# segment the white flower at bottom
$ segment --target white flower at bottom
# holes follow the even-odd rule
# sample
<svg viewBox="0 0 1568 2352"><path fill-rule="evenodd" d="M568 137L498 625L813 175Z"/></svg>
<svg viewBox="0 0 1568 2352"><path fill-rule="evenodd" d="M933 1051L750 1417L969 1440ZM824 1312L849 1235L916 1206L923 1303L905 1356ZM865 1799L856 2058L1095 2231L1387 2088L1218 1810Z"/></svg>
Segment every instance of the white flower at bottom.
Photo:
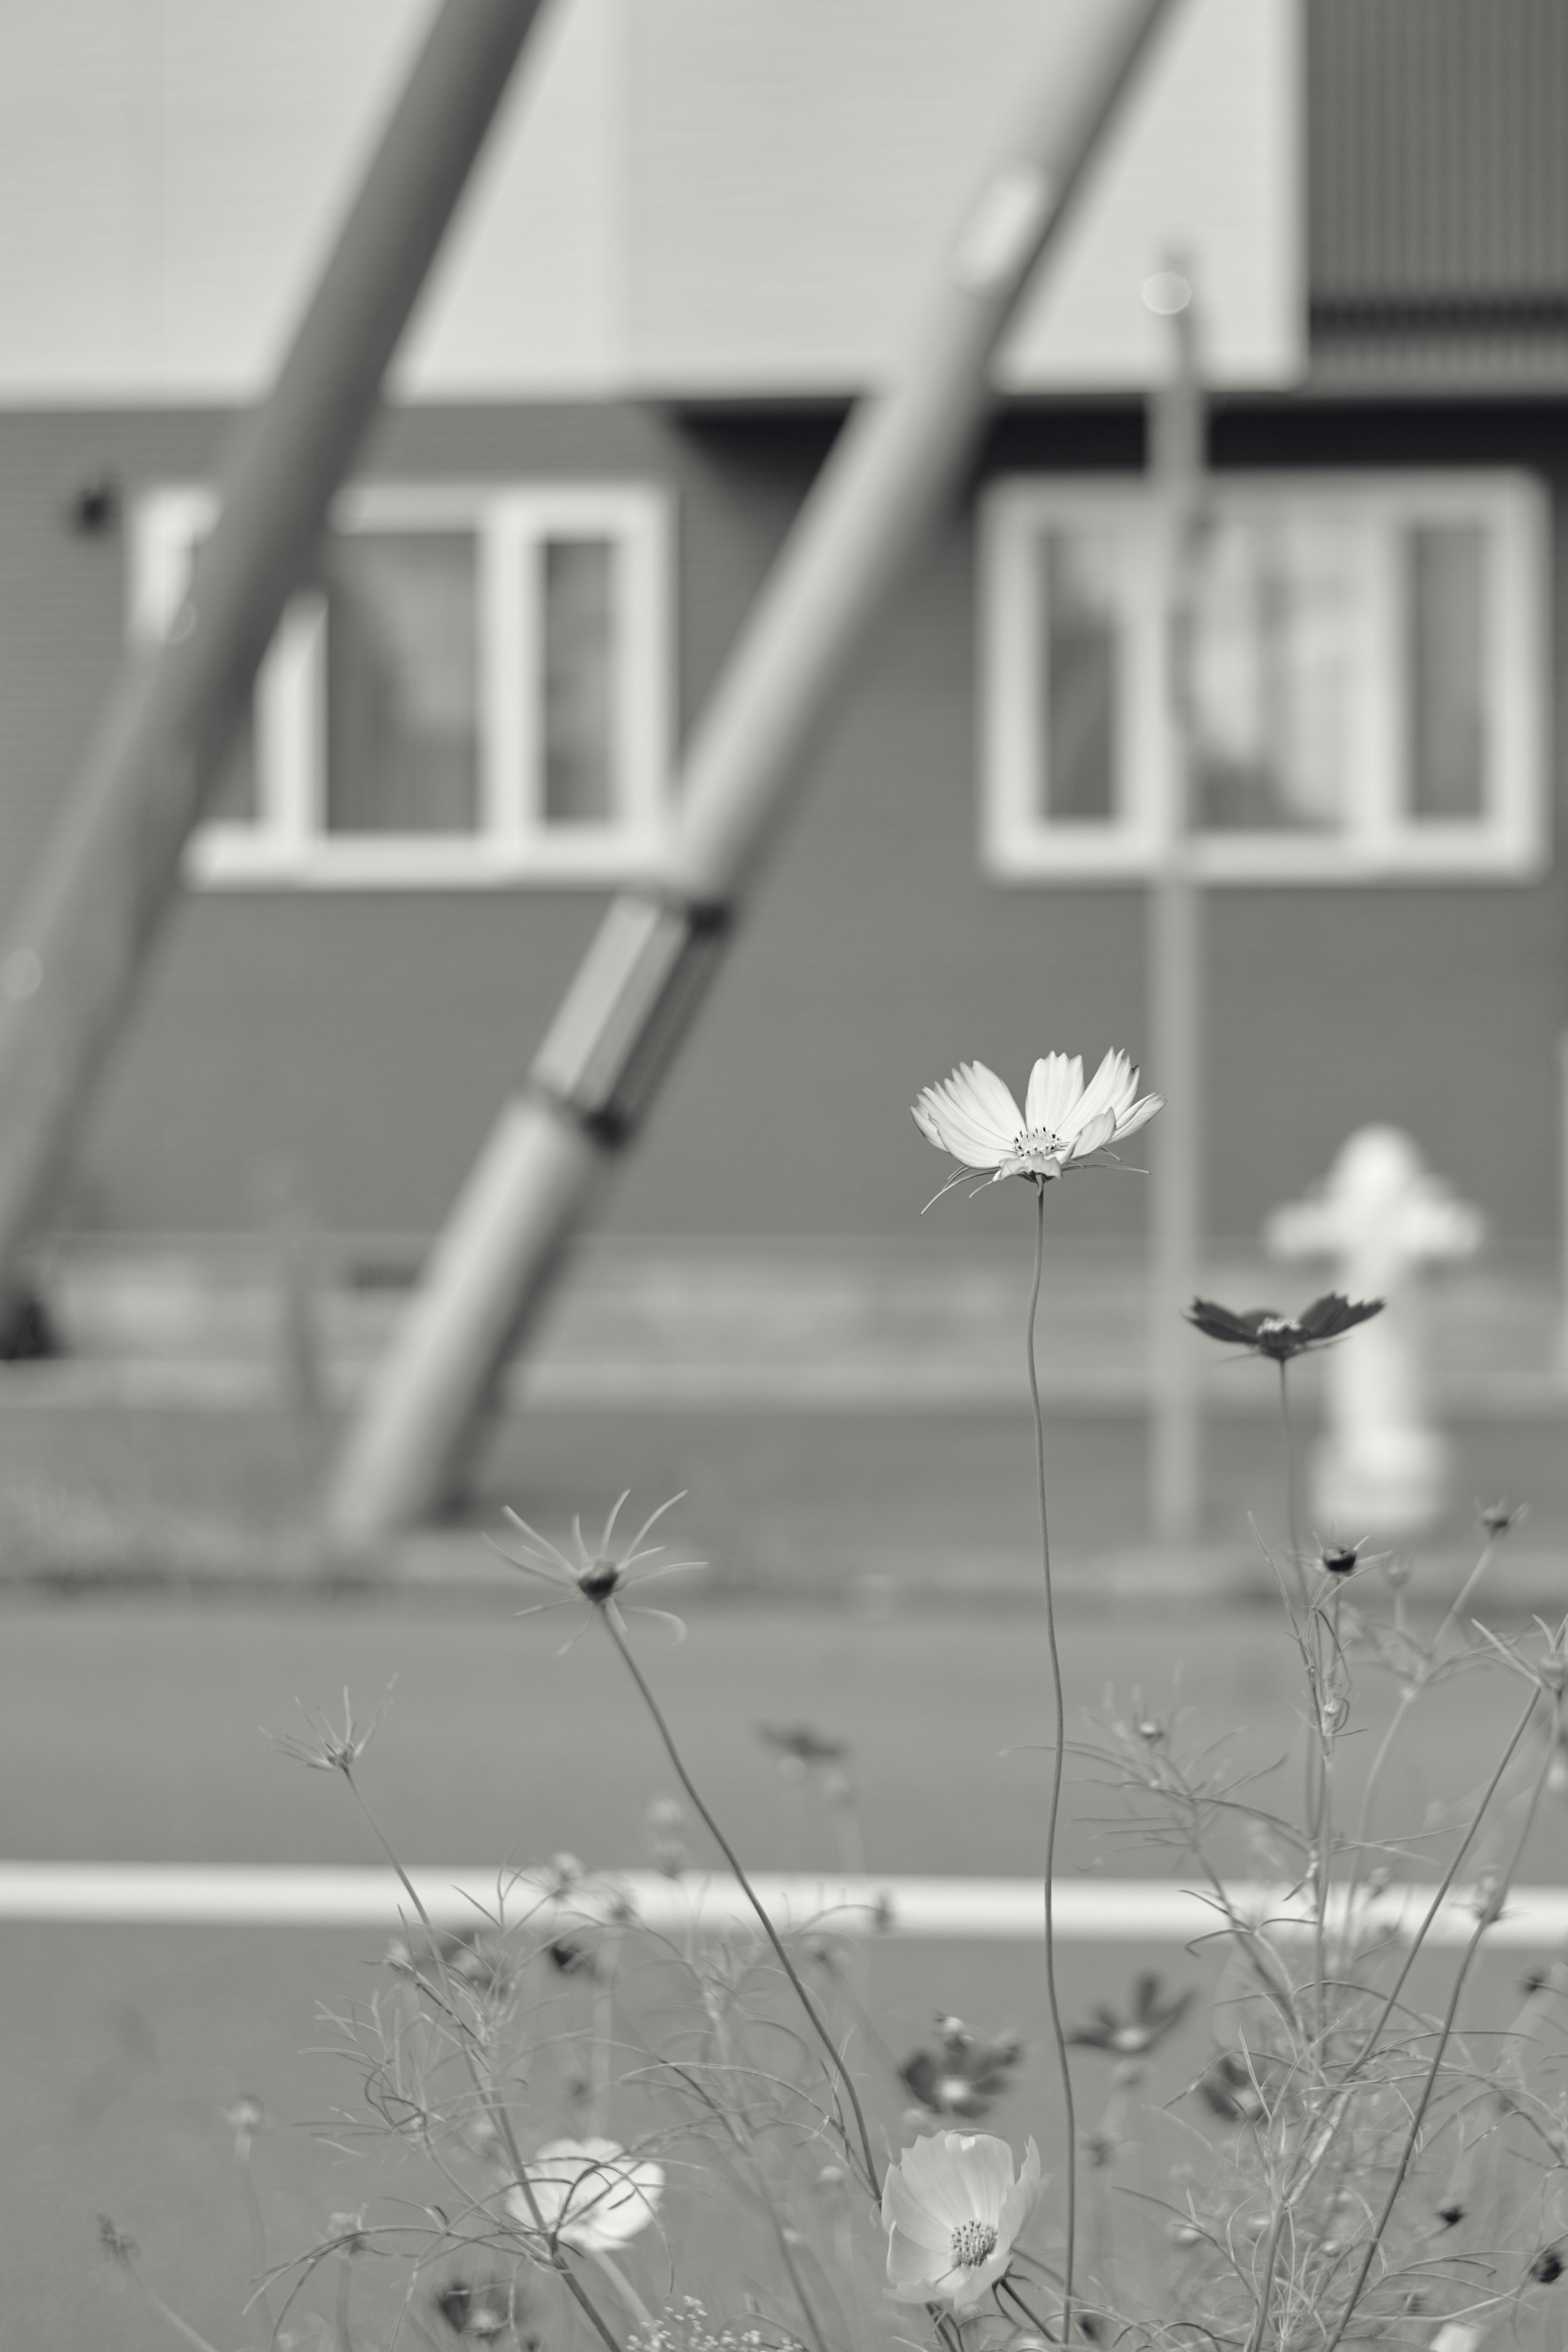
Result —
<svg viewBox="0 0 1568 2352"><path fill-rule="evenodd" d="M633 2158L623 2147L605 2138L556 2141L540 2149L526 2168L539 2221L563 2243L591 2252L612 2252L652 2222L665 2182L663 2168L654 2161ZM512 2214L529 2228L538 2226L523 2188L514 2185L506 2200Z"/></svg>
<svg viewBox="0 0 1568 2352"><path fill-rule="evenodd" d="M951 2131L919 2138L889 2170L883 2187L881 2220L889 2235L887 2271L889 2291L896 2299L910 2302L946 2302L960 2312L973 2309L1007 2272L1014 2242L1033 2211L1040 2189L1040 2158L1033 2137L1027 2142L1024 2162L1015 2180L1013 2151L999 2137Z"/></svg>
<svg viewBox="0 0 1568 2352"><path fill-rule="evenodd" d="M1004 1082L983 1063L962 1064L940 1084L922 1089L912 1112L923 1135L972 1172L992 1171L991 1182L1017 1175L1042 1182L1055 1180L1144 1126L1164 1105L1159 1095L1137 1096L1138 1073L1123 1052L1112 1050L1085 1086L1082 1058L1053 1052L1034 1063L1021 1111Z"/></svg>

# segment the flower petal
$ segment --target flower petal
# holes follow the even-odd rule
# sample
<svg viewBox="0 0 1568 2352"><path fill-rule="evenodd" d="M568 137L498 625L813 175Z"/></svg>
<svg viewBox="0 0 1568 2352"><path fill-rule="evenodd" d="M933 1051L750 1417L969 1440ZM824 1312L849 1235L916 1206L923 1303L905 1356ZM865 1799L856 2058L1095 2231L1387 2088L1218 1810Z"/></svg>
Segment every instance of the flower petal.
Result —
<svg viewBox="0 0 1568 2352"><path fill-rule="evenodd" d="M1074 1160L1087 1158L1108 1144L1118 1131L1113 1109L1106 1108L1086 1122L1072 1142L1071 1155Z"/></svg>
<svg viewBox="0 0 1568 2352"><path fill-rule="evenodd" d="M1084 1088L1082 1058L1053 1052L1034 1063L1026 1095L1025 1110L1027 1128L1060 1136L1069 1131L1067 1124Z"/></svg>
<svg viewBox="0 0 1568 2352"><path fill-rule="evenodd" d="M933 2245L911 2236L896 2225L890 2232L887 2263L887 2275L890 2282L895 2284L931 2280L952 2266L950 2232L939 2245Z"/></svg>
<svg viewBox="0 0 1568 2352"><path fill-rule="evenodd" d="M1019 1107L1003 1081L983 1063L960 1064L948 1083L951 1087L962 1083L966 1097L973 1102L978 1117L1012 1139L1025 1124Z"/></svg>
<svg viewBox="0 0 1568 2352"><path fill-rule="evenodd" d="M907 2179L901 2166L891 2166L883 2182L882 2218L883 2228L902 2232L908 2240L945 2257L950 2253L953 2223L932 2210Z"/></svg>
<svg viewBox="0 0 1568 2352"><path fill-rule="evenodd" d="M1136 1075L1126 1055L1118 1048L1108 1052L1082 1093L1077 1108L1074 1129L1106 1109L1120 1110L1130 1105L1136 1088Z"/></svg>
<svg viewBox="0 0 1568 2352"><path fill-rule="evenodd" d="M996 1167L1010 1150L1022 1125L1021 1115L1004 1084L983 1065L960 1065L948 1078L922 1090L913 1109L916 1124L933 1143L970 1167Z"/></svg>
<svg viewBox="0 0 1568 2352"><path fill-rule="evenodd" d="M1013 2183L1015 2168L1012 2150L1005 2140L989 2134L963 2137L959 2160L975 2201L971 2208L972 2218L998 2224L1004 2198Z"/></svg>
<svg viewBox="0 0 1568 2352"><path fill-rule="evenodd" d="M1166 1099L1158 1094L1149 1094L1117 1116L1114 1139L1118 1140L1138 1129L1166 1107Z"/></svg>

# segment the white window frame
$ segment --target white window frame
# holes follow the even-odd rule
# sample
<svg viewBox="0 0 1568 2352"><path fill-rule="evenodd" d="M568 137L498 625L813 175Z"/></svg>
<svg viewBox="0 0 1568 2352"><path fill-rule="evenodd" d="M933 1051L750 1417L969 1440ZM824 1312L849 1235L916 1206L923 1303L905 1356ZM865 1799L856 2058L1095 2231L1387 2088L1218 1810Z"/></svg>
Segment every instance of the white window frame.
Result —
<svg viewBox="0 0 1568 2352"><path fill-rule="evenodd" d="M471 530L476 538L479 648L478 821L473 832L331 835L327 832L326 610L322 595L305 592L290 602L258 673L255 703L256 820L205 822L187 845L185 878L204 889L285 886L340 889L614 886L644 877L657 868L668 842L674 724L674 516L668 495L650 484L361 484L340 493L332 509L333 530ZM538 692L544 543L575 537L611 541L618 553L617 610L622 623L614 652L616 761L612 816L601 823L546 820ZM190 584L191 548L215 522L219 501L213 488L185 484L152 487L137 500L131 519L129 625L136 641L156 645L172 629Z"/></svg>
<svg viewBox="0 0 1568 2352"><path fill-rule="evenodd" d="M1194 832L1186 856L1194 876L1211 884L1348 884L1404 879L1538 880L1551 858L1549 509L1543 485L1522 472L1477 471L1227 473L1210 478L1205 491L1220 518L1267 506L1322 513L1340 506L1364 526L1372 631L1354 718L1349 824L1335 834ZM1076 479L1034 476L1000 478L981 500L977 640L981 861L1001 883L1124 882L1155 872L1171 855L1169 784L1174 751L1166 610L1172 543L1148 477ZM1427 522L1476 521L1485 529L1490 572L1484 661L1493 749L1484 815L1477 821L1416 818L1402 808L1406 752L1396 528ZM1051 820L1040 814L1038 650L1043 641L1036 544L1043 527L1100 524L1132 533L1136 559L1124 567L1124 666L1114 815L1109 824Z"/></svg>

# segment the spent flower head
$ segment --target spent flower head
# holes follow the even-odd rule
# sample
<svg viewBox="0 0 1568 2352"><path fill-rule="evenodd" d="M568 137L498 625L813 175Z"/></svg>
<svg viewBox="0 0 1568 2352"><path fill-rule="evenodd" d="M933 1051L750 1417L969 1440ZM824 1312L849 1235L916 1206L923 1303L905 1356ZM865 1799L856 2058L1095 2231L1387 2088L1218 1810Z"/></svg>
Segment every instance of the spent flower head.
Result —
<svg viewBox="0 0 1568 2352"><path fill-rule="evenodd" d="M1204 1334L1222 1343L1238 1346L1281 1364L1329 1342L1383 1311L1384 1300L1353 1302L1340 1293L1329 1293L1312 1302L1296 1317L1285 1316L1270 1307L1238 1312L1213 1301L1196 1297L1186 1317Z"/></svg>
<svg viewBox="0 0 1568 2352"><path fill-rule="evenodd" d="M347 1685L343 1691L343 1725L340 1731L321 1710L313 1716L298 1702L307 1727L300 1735L276 1735L265 1733L278 1753L315 1769L341 1771L347 1777L364 1751L390 1706L395 1677L380 1706L366 1723L354 1720Z"/></svg>
<svg viewBox="0 0 1568 2352"><path fill-rule="evenodd" d="M631 1494L624 1489L612 1508L597 1545L591 1547L583 1536L580 1514L572 1518L571 1556L534 1529L514 1508L507 1507L505 1516L525 1538L519 1553L491 1544L500 1557L524 1573L560 1590L560 1599L540 1602L518 1614L528 1615L581 1601L610 1615L618 1631L626 1631L621 1601L627 1590L674 1573L699 1570L707 1563L695 1559L665 1561L664 1544L649 1546L644 1541L658 1520L685 1496L683 1489L653 1511L622 1550L612 1550L617 1519ZM633 1612L661 1618L683 1639L685 1626L670 1612L639 1606Z"/></svg>
<svg viewBox="0 0 1568 2352"><path fill-rule="evenodd" d="M1091 1163L1148 1121L1165 1106L1159 1095L1137 1096L1138 1072L1124 1053L1113 1049L1086 1085L1082 1058L1053 1052L1034 1062L1021 1110L1004 1082L983 1063L960 1064L946 1079L921 1090L912 1112L925 1138L961 1164L936 1199L971 1174L994 1183L1014 1175L1040 1186Z"/></svg>
<svg viewBox="0 0 1568 2352"><path fill-rule="evenodd" d="M1040 2158L1034 2139L1027 2141L1024 2163L1015 2179L1013 2152L1006 2142L992 2136L949 2131L918 2138L886 2172L882 2200L882 2222L888 2235L887 2278L889 2291L896 2301L947 2304L958 2314L972 2312L1009 2270L1015 2242L1034 2210L1040 2190Z"/></svg>

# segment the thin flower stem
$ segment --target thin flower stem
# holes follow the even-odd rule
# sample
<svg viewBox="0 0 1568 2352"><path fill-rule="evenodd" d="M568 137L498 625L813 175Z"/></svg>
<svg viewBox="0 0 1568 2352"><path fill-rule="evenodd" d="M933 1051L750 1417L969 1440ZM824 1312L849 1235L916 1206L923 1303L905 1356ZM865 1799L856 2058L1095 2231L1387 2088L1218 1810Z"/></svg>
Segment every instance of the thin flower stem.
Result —
<svg viewBox="0 0 1568 2352"><path fill-rule="evenodd" d="M1288 1538L1291 1557L1298 1583L1298 1597L1304 1607L1306 1597L1300 1532L1298 1462L1294 1426L1291 1407L1288 1376L1288 1360L1281 1358L1279 1367L1281 1409L1284 1444Z"/></svg>
<svg viewBox="0 0 1568 2352"><path fill-rule="evenodd" d="M152 2310L184 2341L193 2347L193 2352L216 2352L216 2347L157 2294L142 2277L133 2261L124 2265Z"/></svg>
<svg viewBox="0 0 1568 2352"><path fill-rule="evenodd" d="M1416 1668L1413 1678L1402 1685L1399 1699L1368 1772L1361 1806L1357 1837L1358 1853L1351 1879L1354 1893L1361 1854L1368 1842L1375 1806L1383 1774L1399 1732L1412 1705L1430 1687L1443 1643L1491 1562L1496 1548L1496 1538L1489 1538Z"/></svg>
<svg viewBox="0 0 1568 2352"><path fill-rule="evenodd" d="M557 2243L550 2239L504 2101L478 2065L467 2033L458 2025L457 2039L470 2079L490 2120L500 2131L515 2177L526 2200L535 2227L548 2243L550 2264L610 2352L621 2352L620 2345ZM455 1998L437 1932L423 1902L368 1804L347 1764L339 1769L374 1838L402 1886L425 1931L431 1952L441 1976L450 2015L457 2022Z"/></svg>
<svg viewBox="0 0 1568 2352"><path fill-rule="evenodd" d="M1494 1894L1486 1901L1457 1970L1433 2055L1406 2134L1399 2163L1355 2280L1333 2333L1322 2352L1335 2352L1355 2311L1406 2179L1453 2029L1464 1985L1483 1936L1500 1915L1504 1896L1521 1860L1554 1754L1561 1704L1554 1706L1551 1732L1510 1863Z"/></svg>
<svg viewBox="0 0 1568 2352"><path fill-rule="evenodd" d="M1068 2047L1061 2016L1055 1967L1053 1885L1057 1836L1065 1754L1065 1712L1062 1677L1056 1628L1049 1532L1043 1423L1036 1358L1035 1328L1043 1270L1044 1184L1037 1181L1034 1260L1025 1332L1027 1370L1033 1420L1046 1628L1053 1693L1055 1740L1046 1833L1043 1899L1046 1989L1062 2089L1066 2135L1066 2228L1061 2326L1063 2344L1071 2343L1076 2227L1076 2122Z"/></svg>
<svg viewBox="0 0 1568 2352"><path fill-rule="evenodd" d="M1506 1770L1532 1718L1540 1693L1534 1689L1497 1765L1462 1840L1437 1889L1379 2016L1347 2070L1348 2077L1356 2074L1370 2056L1399 2000L1402 1990L1427 1936L1450 1890L1458 1871Z"/></svg>
<svg viewBox="0 0 1568 2352"><path fill-rule="evenodd" d="M868 2126L853 2080L821 2015L738 1858L689 1774L664 1715L610 1608L602 1606L598 1612L640 1694L685 1791L715 1840L750 1905L830 2062L853 2114L868 2184L873 2198L880 2196L880 2182Z"/></svg>
<svg viewBox="0 0 1568 2352"><path fill-rule="evenodd" d="M641 2329L652 2331L654 2323L651 2313L608 2251L586 2245L582 2250L593 2261L612 2284Z"/></svg>
<svg viewBox="0 0 1568 2352"><path fill-rule="evenodd" d="M336 2326L338 2341L333 2352L355 2352L350 2324L350 2305L351 2277L351 2262L347 2254L340 2253L338 2259L338 2273L336 2302ZM269 2323L269 2338L275 2333Z"/></svg>

